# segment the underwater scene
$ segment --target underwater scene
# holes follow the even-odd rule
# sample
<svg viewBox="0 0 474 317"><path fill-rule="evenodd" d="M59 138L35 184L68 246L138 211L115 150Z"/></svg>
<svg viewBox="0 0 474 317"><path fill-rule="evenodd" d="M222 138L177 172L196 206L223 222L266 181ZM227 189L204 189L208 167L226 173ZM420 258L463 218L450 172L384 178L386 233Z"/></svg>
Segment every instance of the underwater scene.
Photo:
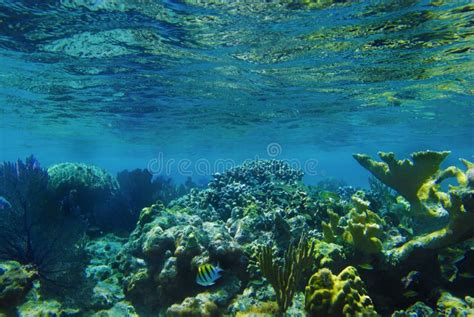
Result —
<svg viewBox="0 0 474 317"><path fill-rule="evenodd" d="M444 0L47 0L0 0L0 317L114 317L231 317L309 316L322 317L379 316L408 317L449 316L474 317L474 4L470 1Z"/></svg>

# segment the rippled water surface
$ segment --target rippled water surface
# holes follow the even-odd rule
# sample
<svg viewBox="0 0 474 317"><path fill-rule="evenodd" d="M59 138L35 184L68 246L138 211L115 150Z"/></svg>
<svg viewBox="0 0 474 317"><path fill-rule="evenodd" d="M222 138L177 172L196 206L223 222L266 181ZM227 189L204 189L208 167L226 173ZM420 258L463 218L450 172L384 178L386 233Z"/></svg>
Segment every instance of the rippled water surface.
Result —
<svg viewBox="0 0 474 317"><path fill-rule="evenodd" d="M341 167L353 164L350 153L389 150L405 154L414 150L431 149L451 149L459 156L472 157L474 120L473 103L473 36L474 6L468 1L309 1L188 1L106 0L4 1L0 2L0 63L1 159L15 159L34 152L45 163L69 160L94 162L110 169L142 166L161 152L167 158L213 159L222 158L240 160L257 156L298 159L315 158L319 163L319 174L341 176ZM267 153L268 143L279 145L277 154Z"/></svg>

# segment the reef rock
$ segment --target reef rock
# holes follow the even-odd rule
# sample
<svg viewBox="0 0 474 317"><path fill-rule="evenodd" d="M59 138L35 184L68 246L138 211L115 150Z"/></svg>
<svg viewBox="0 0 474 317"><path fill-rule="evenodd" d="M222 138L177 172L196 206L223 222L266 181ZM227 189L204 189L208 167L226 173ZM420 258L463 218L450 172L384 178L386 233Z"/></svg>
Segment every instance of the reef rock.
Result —
<svg viewBox="0 0 474 317"><path fill-rule="evenodd" d="M136 228L125 247L128 253L140 263L144 263L145 267L135 270L126 281L126 295L132 299L160 304L167 303L172 303L184 298L184 295L190 295L198 293L201 288L194 282L198 266L206 262L219 263L226 269L241 271L245 269L246 262L242 250L233 240L226 230L223 222L204 222L196 216L184 212L164 208L159 205L154 205L143 210ZM223 279L217 283L225 283Z"/></svg>
<svg viewBox="0 0 474 317"><path fill-rule="evenodd" d="M6 312L13 308L24 299L28 291L32 288L34 279L37 277L37 272L30 266L24 266L15 261L6 261L4 262L0 262L0 312L4 311Z"/></svg>

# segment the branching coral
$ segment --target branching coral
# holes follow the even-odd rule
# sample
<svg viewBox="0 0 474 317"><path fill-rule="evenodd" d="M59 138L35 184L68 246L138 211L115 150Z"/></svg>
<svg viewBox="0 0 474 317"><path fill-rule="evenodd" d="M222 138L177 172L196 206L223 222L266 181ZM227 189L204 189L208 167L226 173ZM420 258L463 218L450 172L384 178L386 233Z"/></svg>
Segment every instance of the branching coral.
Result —
<svg viewBox="0 0 474 317"><path fill-rule="evenodd" d="M420 249L439 249L467 239L474 236L474 190L471 179L474 169L474 164L465 160L461 160L466 168L466 172L462 172L459 168L452 166L440 171L439 166L450 152L433 152L427 151L412 154L413 162L408 160L396 161L393 153L378 153L385 163L375 162L367 156L358 154L354 156L359 163L366 168L377 178L394 189L408 201L415 215L425 212L430 215L437 215L441 213L448 213L449 221L446 226L434 232L416 237L400 247L387 252L392 262L396 263L406 258L414 251ZM441 182L449 178L456 178L459 186L450 186L448 193L441 191L440 186Z"/></svg>
<svg viewBox="0 0 474 317"><path fill-rule="evenodd" d="M345 241L356 249L367 254L379 254L382 250L382 243L380 239L383 237L383 220L375 213L369 209L369 204L370 203L355 195L351 198L355 206L351 210L348 216L348 225L343 235L344 241Z"/></svg>
<svg viewBox="0 0 474 317"><path fill-rule="evenodd" d="M439 170L440 165L450 152L446 151L442 152L424 151L426 152L416 152L412 154L412 161L408 160L396 160L394 153L379 152L378 154L383 162L378 162L373 160L368 156L364 154L356 154L352 156L365 168L371 172L375 177L388 186L395 190L408 201L414 214L419 215L429 214L436 215L436 211L422 203L422 199L426 199L426 187L431 185L432 178ZM424 190L421 189L425 186Z"/></svg>
<svg viewBox="0 0 474 317"><path fill-rule="evenodd" d="M258 257L259 266L262 273L275 290L277 302L279 307L280 313L284 313L291 305L293 298L298 286L302 281L305 272L312 268L314 261L315 244L312 242L308 244L304 236L302 236L297 246L290 245L284 256L284 261L283 266L279 266L273 257L272 248L268 246L263 247Z"/></svg>
<svg viewBox="0 0 474 317"><path fill-rule="evenodd" d="M366 291L363 283L354 267L349 266L342 271L339 275L335 276L329 269L325 268L321 269L311 277L305 290L305 308L309 315L315 317L322 316L326 317L353 316L377 316L371 300Z"/></svg>
<svg viewBox="0 0 474 317"><path fill-rule="evenodd" d="M380 239L383 237L383 220L375 213L369 209L369 203L355 194L352 199L354 206L344 218L346 225L341 224L341 217L337 214L331 211L328 212L329 218L329 223L323 222L322 226L325 241L332 243L336 242L348 244L355 249L365 254L379 254L382 250L382 243Z"/></svg>

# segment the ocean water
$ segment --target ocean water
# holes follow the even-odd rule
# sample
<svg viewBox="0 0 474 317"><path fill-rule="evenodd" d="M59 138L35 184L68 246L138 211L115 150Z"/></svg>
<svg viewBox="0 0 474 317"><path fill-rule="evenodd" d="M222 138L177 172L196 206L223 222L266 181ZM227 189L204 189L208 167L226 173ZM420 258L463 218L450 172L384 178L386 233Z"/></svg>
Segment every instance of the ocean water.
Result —
<svg viewBox="0 0 474 317"><path fill-rule="evenodd" d="M467 1L317 1L307 4L294 1L181 1L63 0L59 1L2 1L0 9L0 54L1 160L13 160L34 153L44 165L67 161L78 161L96 164L113 172L127 168L145 167L162 156L173 177L180 177L179 167L169 161L190 160L192 165L183 172L199 177L215 170L215 160L227 160L237 163L254 158L296 159L302 167L309 160L317 162L317 168L307 173L308 182L316 182L326 177L342 178L363 185L366 175L353 160L350 154L358 152L374 154L378 151L393 151L403 156L418 150L451 150L453 163L459 157L473 158L473 110L472 9ZM199 171L199 160L210 161L205 171ZM268 145L275 145L276 152L268 153Z"/></svg>
<svg viewBox="0 0 474 317"><path fill-rule="evenodd" d="M242 0L234 1L212 0L153 1L149 0L0 0L0 162L22 160L32 154L45 167L64 162L79 162L99 166L113 175L125 169L147 169L156 176L171 178L177 185L190 177L203 187L216 172L223 172L250 160L274 159L287 161L292 167L303 170L305 184L315 184L332 178L355 187L367 187L370 174L353 159L352 153L366 153L374 157L378 151L395 152L399 158L407 158L412 152L428 150L453 152L442 164L462 167L457 158L474 161L474 7L471 1L421 0L352 1L348 0Z"/></svg>

